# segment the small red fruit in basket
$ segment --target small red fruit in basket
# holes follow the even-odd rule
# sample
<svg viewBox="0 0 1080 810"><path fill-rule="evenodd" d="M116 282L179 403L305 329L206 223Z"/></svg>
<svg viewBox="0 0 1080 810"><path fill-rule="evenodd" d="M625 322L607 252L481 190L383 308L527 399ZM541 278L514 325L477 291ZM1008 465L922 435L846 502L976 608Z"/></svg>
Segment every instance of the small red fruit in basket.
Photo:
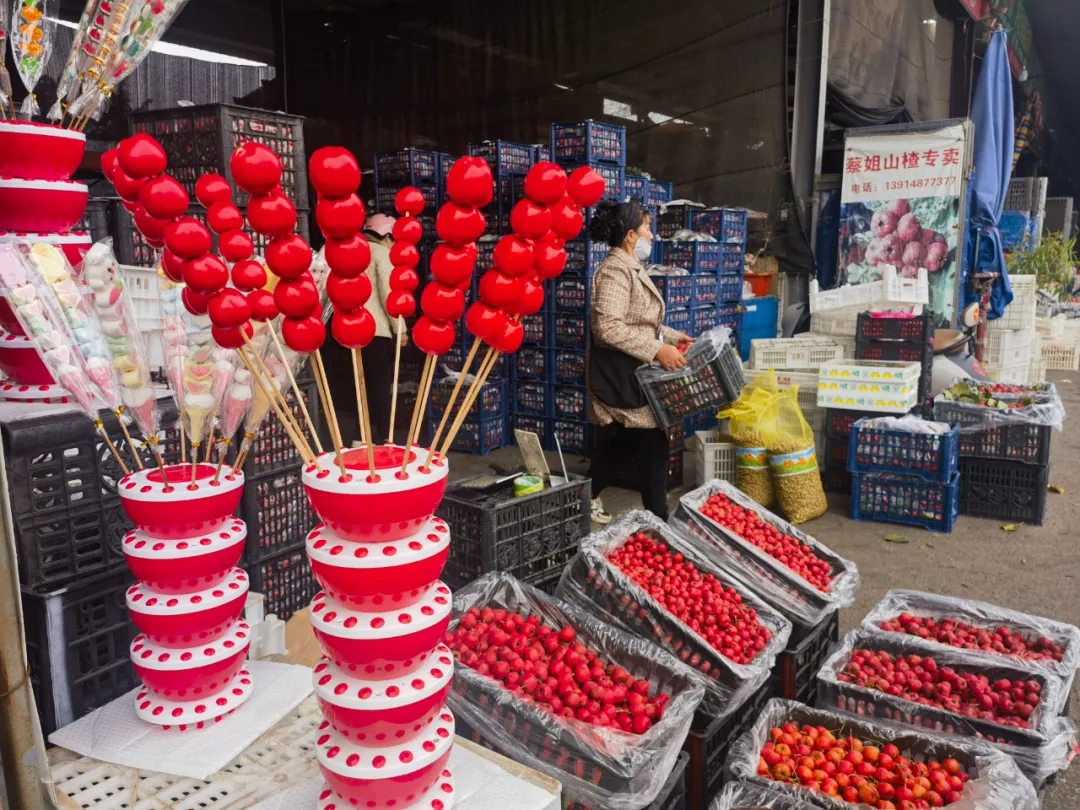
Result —
<svg viewBox="0 0 1080 810"><path fill-rule="evenodd" d="M433 250L430 262L431 273L437 280L448 286L457 286L470 279L474 270L476 258L475 248L465 247L459 247L447 244L440 244Z"/></svg>
<svg viewBox="0 0 1080 810"><path fill-rule="evenodd" d="M463 291L456 287L447 287L437 281L425 286L421 298L421 309L429 318L440 321L455 321L463 316L465 309L465 297Z"/></svg>
<svg viewBox="0 0 1080 810"><path fill-rule="evenodd" d="M228 269L222 260L214 255L208 253L186 263L184 269L184 280L189 287L197 292L208 294L216 292L228 283L229 275Z"/></svg>
<svg viewBox="0 0 1080 810"><path fill-rule="evenodd" d="M370 344L375 335L376 325L373 317L367 309L362 308L351 311L335 311L332 320L332 333L334 337L344 348L363 348Z"/></svg>
<svg viewBox="0 0 1080 810"><path fill-rule="evenodd" d="M248 221L252 229L257 233L271 237L291 234L295 229L297 221L296 209L288 198L280 193L263 196L253 197L248 205L247 214Z"/></svg>
<svg viewBox="0 0 1080 810"><path fill-rule="evenodd" d="M447 174L446 186L449 197L455 203L461 206L476 208L483 208L493 200L493 179L490 167L484 159L472 156L465 156L456 160Z"/></svg>
<svg viewBox="0 0 1080 810"><path fill-rule="evenodd" d="M526 175L524 182L525 195L538 204L548 206L555 204L564 196L568 180L565 170L550 161L540 161L532 166Z"/></svg>
<svg viewBox="0 0 1080 810"><path fill-rule="evenodd" d="M316 221L320 229L328 239L345 239L361 230L364 224L366 214L364 206L357 194L353 193L339 199L325 197L319 200L316 206Z"/></svg>
<svg viewBox="0 0 1080 810"><path fill-rule="evenodd" d="M303 353L310 353L321 347L325 341L326 335L325 325L319 317L312 315L301 319L285 318L282 322L282 338L289 347L295 351Z"/></svg>
<svg viewBox="0 0 1080 810"><path fill-rule="evenodd" d="M220 347L237 349L245 345L245 336L250 339L253 333L253 326L249 321L239 327L233 328L223 328L215 325L211 327L211 333L214 340Z"/></svg>
<svg viewBox="0 0 1080 810"><path fill-rule="evenodd" d="M905 613L881 624L883 630L911 635L956 647L974 649L1006 655L1012 655L1026 660L1043 661L1061 661L1065 653L1064 647L1046 638L1034 638L1001 626L994 628L980 628L960 620L947 617L939 619L913 616L909 613ZM1037 688L1037 683L1031 682Z"/></svg>
<svg viewBox="0 0 1080 810"><path fill-rule="evenodd" d="M206 226L191 217L182 217L166 227L164 236L167 248L178 257L185 260L192 260L209 253L211 246L211 235Z"/></svg>
<svg viewBox="0 0 1080 810"><path fill-rule="evenodd" d="M266 250L266 262L270 269L280 278L288 280L298 279L305 275L311 266L313 255L311 248L299 235L292 233L285 236L280 236L272 240Z"/></svg>
<svg viewBox="0 0 1080 810"><path fill-rule="evenodd" d="M372 287L369 277L365 274L352 278L341 277L331 274L327 279L326 284L327 294L337 312L346 312L363 307L369 299L372 293Z"/></svg>
<svg viewBox="0 0 1080 810"><path fill-rule="evenodd" d="M171 220L185 214L190 203L189 197L183 186L172 177L162 174L149 180L142 185L139 194L140 201L148 214L160 220Z"/></svg>
<svg viewBox="0 0 1080 810"><path fill-rule="evenodd" d="M158 176L166 171L168 163L165 151L161 144L153 137L144 133L138 133L121 141L115 151L115 157L120 166L127 175L133 178L146 178Z"/></svg>
<svg viewBox="0 0 1080 810"><path fill-rule="evenodd" d="M299 279L282 281L277 284L274 291L274 300L278 310L287 318L291 319L295 318L299 319L306 318L316 312L320 303L319 292L311 277L307 276Z"/></svg>
<svg viewBox="0 0 1080 810"><path fill-rule="evenodd" d="M212 203L207 210L207 223L210 229L216 233L220 234L230 230L243 229L244 225L244 219L239 209L229 200Z"/></svg>
<svg viewBox="0 0 1080 810"><path fill-rule="evenodd" d="M218 242L218 251L226 261L235 263L250 259L254 252L254 244L250 236L244 230L234 229L220 234Z"/></svg>
<svg viewBox="0 0 1080 810"><path fill-rule="evenodd" d="M325 258L334 275L346 277L354 277L364 272L370 263L371 257L369 244L364 236L360 234L355 234L347 240L328 240L325 246Z"/></svg>
<svg viewBox="0 0 1080 810"><path fill-rule="evenodd" d="M232 175L238 186L253 197L268 194L280 185L282 170L281 162L276 154L264 145L252 142L241 144L233 153L230 160L230 168Z"/></svg>
<svg viewBox="0 0 1080 810"><path fill-rule="evenodd" d="M439 356L446 354L453 347L456 337L455 329L453 323L436 321L426 316L420 316L413 329L413 339L417 347L424 353Z"/></svg>
<svg viewBox="0 0 1080 810"><path fill-rule="evenodd" d="M361 182L361 169L354 155L342 146L321 147L313 153L309 162L309 170L311 185L324 197L333 198L345 197L357 190Z"/></svg>
<svg viewBox="0 0 1080 810"><path fill-rule="evenodd" d="M214 203L232 201L232 190L227 180L221 174L206 174L199 177L196 182L195 193L197 200L205 207L209 209Z"/></svg>
<svg viewBox="0 0 1080 810"><path fill-rule="evenodd" d="M477 208L466 208L449 201L441 207L436 218L436 231L439 239L452 245L459 246L469 244L480 238L486 229L486 222L482 213Z"/></svg>
<svg viewBox="0 0 1080 810"><path fill-rule="evenodd" d="M602 176L593 169L587 166L581 166L569 175L567 191L576 204L582 208L590 207L596 204L603 196L606 184Z"/></svg>

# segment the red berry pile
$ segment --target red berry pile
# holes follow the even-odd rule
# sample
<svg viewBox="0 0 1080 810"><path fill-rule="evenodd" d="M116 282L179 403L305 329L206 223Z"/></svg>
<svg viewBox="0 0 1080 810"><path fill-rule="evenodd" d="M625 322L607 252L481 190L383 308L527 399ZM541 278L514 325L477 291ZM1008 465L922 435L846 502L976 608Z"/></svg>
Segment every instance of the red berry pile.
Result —
<svg viewBox="0 0 1080 810"><path fill-rule="evenodd" d="M1045 637L1034 639L1013 631L1003 626L990 629L978 628L959 620L946 618L938 620L914 616L905 612L890 620L882 622L881 629L888 631L916 636L959 648L985 651L1016 656L1026 660L1041 661L1062 661L1065 651L1062 646Z"/></svg>
<svg viewBox="0 0 1080 810"><path fill-rule="evenodd" d="M732 501L724 494L715 494L699 509L703 515L730 530L774 558L822 592L828 592L833 578L830 564L816 556L811 548L802 544L799 540L782 532L763 520L755 511L746 509Z"/></svg>
<svg viewBox="0 0 1080 810"><path fill-rule="evenodd" d="M647 534L639 532L629 538L625 544L609 556L609 561L645 590L658 602L701 637L724 657L739 664L748 664L769 643L771 631L759 622L756 611L743 603L741 595L732 588L727 588L711 574L704 574L690 561Z"/></svg>
<svg viewBox="0 0 1080 810"><path fill-rule="evenodd" d="M757 772L763 778L818 791L852 804L862 803L881 810L922 810L950 805L960 800L969 777L957 759L918 761L902 756L897 746L890 744L880 747L851 736L838 738L825 727L799 726L789 723L770 730L770 740L761 750Z"/></svg>
<svg viewBox="0 0 1080 810"><path fill-rule="evenodd" d="M648 681L638 679L621 667L603 661L576 638L576 631L567 625L557 630L541 623L537 614L526 617L509 610L474 607L463 615L457 626L445 635L445 642L462 664L498 681L512 693L565 719L571 719L641 735L661 719L669 697L663 694L652 696Z"/></svg>
<svg viewBox="0 0 1080 810"><path fill-rule="evenodd" d="M1002 679L992 682L985 675L938 666L934 658L915 655L898 657L882 651L856 649L838 677L839 681L879 691L914 702L1001 725L1024 729L1030 728L1029 719L1039 706L1042 686L1039 682Z"/></svg>

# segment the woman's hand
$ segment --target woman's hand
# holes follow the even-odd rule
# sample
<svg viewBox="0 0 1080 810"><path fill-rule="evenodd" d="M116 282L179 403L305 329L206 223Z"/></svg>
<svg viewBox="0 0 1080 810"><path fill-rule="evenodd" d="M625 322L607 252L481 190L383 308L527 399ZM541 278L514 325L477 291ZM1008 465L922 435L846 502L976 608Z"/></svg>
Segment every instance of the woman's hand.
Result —
<svg viewBox="0 0 1080 810"><path fill-rule="evenodd" d="M684 352L695 343L695 339L680 332L676 338L678 347L681 352Z"/></svg>
<svg viewBox="0 0 1080 810"><path fill-rule="evenodd" d="M676 346L665 344L658 351L655 358L666 371L674 371L686 366L687 362L682 352Z"/></svg>

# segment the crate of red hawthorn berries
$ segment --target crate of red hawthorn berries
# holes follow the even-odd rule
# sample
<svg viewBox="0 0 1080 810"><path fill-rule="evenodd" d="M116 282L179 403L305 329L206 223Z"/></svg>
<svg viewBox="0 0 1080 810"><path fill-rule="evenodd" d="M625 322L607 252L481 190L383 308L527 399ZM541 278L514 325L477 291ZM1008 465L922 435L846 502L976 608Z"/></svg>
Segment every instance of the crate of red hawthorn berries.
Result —
<svg viewBox="0 0 1080 810"><path fill-rule="evenodd" d="M1076 736L1071 721L1060 716L1065 683L1058 676L1011 662L999 662L969 650L945 649L917 638L905 638L857 630L847 635L818 672L818 704L821 708L870 717L907 728L926 729L950 739L979 738L1011 756L1037 788L1066 765Z"/></svg>
<svg viewBox="0 0 1080 810"><path fill-rule="evenodd" d="M754 692L764 680L790 635L790 623L758 599L753 592L712 565L691 540L646 511L634 511L582 541L581 550L565 570L555 596L640 637L652 640L701 675L707 690L700 710L716 718L724 715Z"/></svg>
<svg viewBox="0 0 1080 810"><path fill-rule="evenodd" d="M486 575L454 594L454 615L444 640L457 660L454 683L448 702L456 717L496 751L559 780L568 796L588 807L621 806L630 800L646 805L660 793L677 759L704 688L674 657L649 642L620 631L581 610L561 602L499 571Z"/></svg>
<svg viewBox="0 0 1080 810"><path fill-rule="evenodd" d="M772 790L794 799L804 799L814 807L842 810L856 804L861 807L928 808L954 805L969 810L1038 810L1039 803L1034 789L1010 758L978 741L949 738L936 734L900 729L890 725L777 699L769 702L749 731L732 747L727 766L730 776L754 787ZM804 746L810 750L808 763L795 754Z"/></svg>
<svg viewBox="0 0 1080 810"><path fill-rule="evenodd" d="M727 547L717 552L726 565L733 565L736 574L745 569L739 558L747 558L765 567L797 591L815 611L812 617L796 619L803 624L817 624L826 612L850 605L858 588L859 578L857 567L816 540L759 505L729 482L713 480L681 497L680 502L697 522L706 529L715 546Z"/></svg>
<svg viewBox="0 0 1080 810"><path fill-rule="evenodd" d="M655 365L642 366L636 371L637 378L660 427L667 428L679 423L686 417L703 410L717 410L736 400L745 384L742 366L737 354L728 342L728 330L715 329L700 337L686 352L687 365L681 369L669 372Z"/></svg>
<svg viewBox="0 0 1080 810"><path fill-rule="evenodd" d="M863 620L862 625L867 631L907 637L916 637L945 649L963 648L1051 672L1068 681L1080 666L1080 630L1075 626L982 602L916 591L898 589L888 592Z"/></svg>

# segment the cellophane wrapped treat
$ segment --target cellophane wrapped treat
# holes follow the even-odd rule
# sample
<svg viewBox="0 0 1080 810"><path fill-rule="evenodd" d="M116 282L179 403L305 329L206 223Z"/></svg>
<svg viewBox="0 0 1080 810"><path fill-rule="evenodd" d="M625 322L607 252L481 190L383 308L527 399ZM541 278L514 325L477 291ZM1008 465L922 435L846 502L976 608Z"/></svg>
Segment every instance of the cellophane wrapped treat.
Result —
<svg viewBox="0 0 1080 810"><path fill-rule="evenodd" d="M769 679L777 655L784 650L792 628L790 622L763 602L741 582L712 563L694 538L687 536L646 511L632 511L600 531L583 539L578 553L565 569L556 593L557 597L590 613L602 621L622 628L638 636L652 639L693 669L695 678L706 688L701 709L714 718L724 717L739 707ZM636 533L643 533L665 544L695 566L700 573L714 576L725 588L732 588L741 596L742 602L756 612L757 621L769 631L769 640L748 664L735 663L653 597L608 558Z"/></svg>
<svg viewBox="0 0 1080 810"><path fill-rule="evenodd" d="M691 671L671 655L651 643L621 631L579 609L546 594L502 572L490 573L454 593L454 614L450 627L451 634L471 607L503 609L528 617L538 615L541 623L557 630L568 627L575 631L576 641L649 685L651 694L667 694L670 698L659 721L641 735L558 716L534 702L518 698L500 682L456 661L454 681L448 702L458 722L457 734L468 737L468 726L490 747L514 760L560 780L567 798L586 806L626 810L641 810L656 798L674 766L704 690Z"/></svg>
<svg viewBox="0 0 1080 810"><path fill-rule="evenodd" d="M895 745L905 758L920 761L955 759L970 779L963 786L960 800L948 805L955 810L1038 810L1039 802L1032 784L1024 777L1010 758L981 742L906 730L862 718L854 718L823 709L813 709L795 702L774 699L769 702L753 727L731 747L726 767L732 776L752 786L765 789L827 810L843 810L853 805L819 791L781 782L759 775L758 770L762 749L771 739L771 730L792 723L800 727L824 727L838 738L851 736L863 742ZM776 805L777 810L788 810L783 805Z"/></svg>
<svg viewBox="0 0 1080 810"><path fill-rule="evenodd" d="M852 604L860 582L856 565L759 505L729 482L713 480L682 496L679 507L672 516L671 523L687 534L708 539L699 546L713 564L749 584L760 597L794 623L805 626L816 626L832 612ZM827 590L821 590L747 539L702 513L701 508L718 494L739 507L756 512L761 520L797 541L817 558L828 563L832 575Z"/></svg>
<svg viewBox="0 0 1080 810"><path fill-rule="evenodd" d="M818 705L823 709L872 718L883 725L911 729L924 729L951 742L972 739L983 740L1010 756L1036 787L1067 766L1076 738L1076 730L1072 721L1060 714L1064 701L1065 684L1057 675L1012 661L998 662L971 651L944 647L915 638L857 630L846 635L823 665L817 676ZM1021 728L928 705L844 680L853 677L846 670L857 651L886 652L895 658L910 656L933 659L938 672L948 667L964 680L973 675L985 675L991 684L1001 681L1039 684L1039 703L1027 719L1028 728Z"/></svg>
<svg viewBox="0 0 1080 810"><path fill-rule="evenodd" d="M896 589L888 592L863 620L862 625L867 631L884 633L904 638L917 637L946 649L962 648L993 657L1000 657L1032 667L1053 672L1069 684L1080 666L1080 630L1076 626L1020 612L983 602L910 590ZM933 621L935 625L931 631L924 622L911 622L910 618ZM984 642L990 645L990 650L976 645ZM954 623L949 627L942 627L943 622ZM927 632L926 637L920 634L920 628Z"/></svg>

